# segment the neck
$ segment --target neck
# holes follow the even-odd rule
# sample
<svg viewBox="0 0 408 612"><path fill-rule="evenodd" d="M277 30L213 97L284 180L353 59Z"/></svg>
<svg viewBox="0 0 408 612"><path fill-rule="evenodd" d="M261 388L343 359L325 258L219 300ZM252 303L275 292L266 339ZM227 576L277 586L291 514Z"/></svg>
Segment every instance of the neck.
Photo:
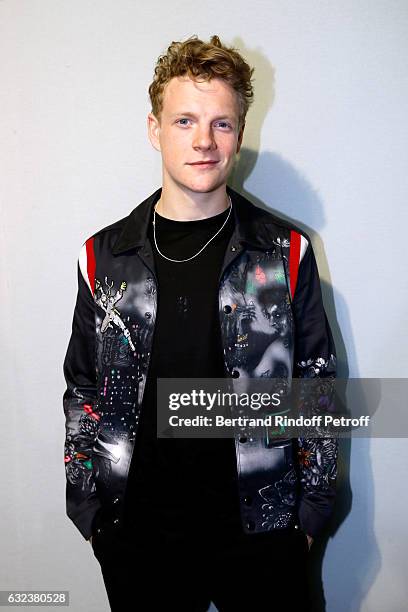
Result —
<svg viewBox="0 0 408 612"><path fill-rule="evenodd" d="M158 214L169 219L181 221L200 220L216 215L227 209L230 205L230 201L226 189L226 185L222 185L222 187L213 192L207 193L179 191L177 194L170 192L163 187L160 198L156 204L155 209Z"/></svg>

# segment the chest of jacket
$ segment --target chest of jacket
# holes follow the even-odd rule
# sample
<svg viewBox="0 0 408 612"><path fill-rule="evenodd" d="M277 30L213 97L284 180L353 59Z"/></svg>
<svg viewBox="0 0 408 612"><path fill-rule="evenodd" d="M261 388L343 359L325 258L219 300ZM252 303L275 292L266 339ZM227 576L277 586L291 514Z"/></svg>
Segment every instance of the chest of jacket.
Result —
<svg viewBox="0 0 408 612"><path fill-rule="evenodd" d="M108 235L102 235L93 244L95 258L94 283L97 389L97 410L100 415L100 427L93 449L93 465L98 496L110 502L122 499L134 446L151 355L160 289L157 282L151 243L147 240L143 249L112 256ZM225 376L232 378L291 377L294 347L294 325L291 306L287 262L289 243L287 236L283 236L266 249L244 247L232 237L227 249L220 275L218 292L219 314ZM238 481L244 530L250 533L287 526L293 519L297 485L291 440L271 445L267 437L259 439L244 436L237 430L235 438Z"/></svg>

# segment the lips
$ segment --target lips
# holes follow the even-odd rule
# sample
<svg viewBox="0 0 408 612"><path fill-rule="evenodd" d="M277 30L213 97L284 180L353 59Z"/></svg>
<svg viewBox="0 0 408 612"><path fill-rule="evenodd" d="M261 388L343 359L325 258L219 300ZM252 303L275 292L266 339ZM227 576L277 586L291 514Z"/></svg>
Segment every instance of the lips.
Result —
<svg viewBox="0 0 408 612"><path fill-rule="evenodd" d="M206 161L194 162L187 164L190 165L198 166L205 165L213 165L219 162L217 161L219 160L210 160Z"/></svg>

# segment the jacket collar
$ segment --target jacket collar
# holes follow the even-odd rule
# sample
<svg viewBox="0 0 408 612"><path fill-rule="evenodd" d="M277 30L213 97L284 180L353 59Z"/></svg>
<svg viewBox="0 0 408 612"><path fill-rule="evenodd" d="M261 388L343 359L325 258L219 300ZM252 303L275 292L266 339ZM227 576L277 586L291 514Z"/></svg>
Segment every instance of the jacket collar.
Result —
<svg viewBox="0 0 408 612"><path fill-rule="evenodd" d="M232 209L235 219L235 240L259 248L266 248L271 247L279 234L276 225L269 219L264 219L268 214L227 185L226 189L232 200ZM112 248L112 253L116 255L131 249L144 246L153 207L160 198L162 188L160 187L136 207L131 212L125 219L121 231Z"/></svg>

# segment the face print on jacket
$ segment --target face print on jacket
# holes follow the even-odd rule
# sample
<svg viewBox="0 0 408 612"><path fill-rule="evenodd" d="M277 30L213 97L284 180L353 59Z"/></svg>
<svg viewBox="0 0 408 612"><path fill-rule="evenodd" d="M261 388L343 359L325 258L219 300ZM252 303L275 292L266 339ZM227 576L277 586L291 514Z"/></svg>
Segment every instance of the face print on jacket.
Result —
<svg viewBox="0 0 408 612"><path fill-rule="evenodd" d="M223 301L231 305L231 313L223 323L225 335L228 339L227 352L231 367L240 370L241 374L252 377L290 377L291 371L292 345L291 347L292 321L285 277L282 261L276 257L274 252L268 252L261 255L255 253L247 254L238 262L232 268L228 284L223 286Z"/></svg>

